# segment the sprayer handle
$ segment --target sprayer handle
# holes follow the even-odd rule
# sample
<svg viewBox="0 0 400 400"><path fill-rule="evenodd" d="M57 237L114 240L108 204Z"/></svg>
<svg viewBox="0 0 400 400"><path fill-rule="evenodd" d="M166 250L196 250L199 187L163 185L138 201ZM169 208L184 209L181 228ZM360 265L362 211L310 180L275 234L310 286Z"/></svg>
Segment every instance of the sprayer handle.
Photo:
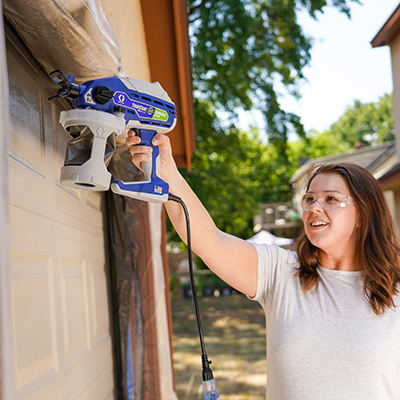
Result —
<svg viewBox="0 0 400 400"><path fill-rule="evenodd" d="M124 182L120 180L113 181L111 185L111 190L115 193L127 196L133 198L149 202L154 202L156 203L168 201L168 197L169 185L160 178L160 158L159 147L152 144L152 140L157 133L155 130L143 129L137 129L138 136L141 138L141 145L152 147L152 158L150 161L142 162L142 168L145 176L143 181Z"/></svg>

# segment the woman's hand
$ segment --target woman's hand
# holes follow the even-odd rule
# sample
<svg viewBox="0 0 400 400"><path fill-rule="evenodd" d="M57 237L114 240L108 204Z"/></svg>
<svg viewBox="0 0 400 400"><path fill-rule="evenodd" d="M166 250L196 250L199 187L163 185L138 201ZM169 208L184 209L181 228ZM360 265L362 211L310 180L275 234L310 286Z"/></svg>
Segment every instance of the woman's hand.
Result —
<svg viewBox="0 0 400 400"><path fill-rule="evenodd" d="M175 162L172 155L172 150L169 137L165 135L157 133L152 140L152 144L155 146L159 146L160 156L160 170L161 178L168 183L169 183L178 172ZM151 160L152 154L151 155L153 149L149 146L140 146L141 140L136 134L135 130L128 130L127 135L126 143L130 148L130 152L132 156L132 161L138 168L142 170L141 163Z"/></svg>

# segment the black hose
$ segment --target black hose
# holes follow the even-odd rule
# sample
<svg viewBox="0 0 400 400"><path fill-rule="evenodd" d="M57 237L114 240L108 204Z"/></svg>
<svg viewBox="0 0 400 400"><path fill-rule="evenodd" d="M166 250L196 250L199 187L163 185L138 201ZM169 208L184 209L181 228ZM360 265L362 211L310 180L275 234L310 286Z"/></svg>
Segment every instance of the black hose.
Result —
<svg viewBox="0 0 400 400"><path fill-rule="evenodd" d="M212 371L209 366L211 363L207 356L205 347L204 338L201 320L199 307L195 284L193 267L192 258L191 241L190 226L189 214L187 208L185 204L181 198L170 193L169 196L169 200L179 203L182 207L186 218L187 236L188 257L189 265L190 279L193 303L198 327L201 350L202 354L201 358L202 362L203 374L203 380L208 380L213 379Z"/></svg>

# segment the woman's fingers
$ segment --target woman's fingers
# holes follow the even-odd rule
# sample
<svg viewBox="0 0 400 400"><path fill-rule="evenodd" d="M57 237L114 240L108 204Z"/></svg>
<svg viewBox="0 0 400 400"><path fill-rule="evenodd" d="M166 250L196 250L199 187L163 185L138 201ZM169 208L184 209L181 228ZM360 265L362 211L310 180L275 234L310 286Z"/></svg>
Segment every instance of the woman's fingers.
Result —
<svg viewBox="0 0 400 400"><path fill-rule="evenodd" d="M131 146L139 144L141 141L140 137L138 136L134 130L128 130L127 135L127 137L125 141L128 146Z"/></svg>
<svg viewBox="0 0 400 400"><path fill-rule="evenodd" d="M172 150L169 137L158 132L152 139L152 145L159 147L161 171L161 175L166 179L174 174L177 170L172 154ZM150 146L146 146L140 145L141 139L134 130L129 130L127 133L126 143L130 148L130 152L132 156L132 161L137 168L142 169L141 164L142 162L151 161L153 148Z"/></svg>
<svg viewBox="0 0 400 400"><path fill-rule="evenodd" d="M149 146L132 145L129 150L132 156L132 161L135 165L137 167L141 170L141 162L146 162L151 161L152 154L152 148Z"/></svg>

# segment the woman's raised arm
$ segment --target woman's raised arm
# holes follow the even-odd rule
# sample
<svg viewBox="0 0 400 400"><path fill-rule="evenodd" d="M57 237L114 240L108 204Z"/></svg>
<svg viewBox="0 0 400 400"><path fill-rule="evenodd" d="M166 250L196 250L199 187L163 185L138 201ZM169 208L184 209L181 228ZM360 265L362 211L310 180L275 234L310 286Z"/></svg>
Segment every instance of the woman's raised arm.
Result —
<svg viewBox="0 0 400 400"><path fill-rule="evenodd" d="M252 244L246 241L225 233L218 229L207 211L178 170L172 155L172 151L169 139L166 135L157 134L153 140L153 145L158 146L160 151L161 176L169 185L170 193L180 197L187 207L190 219L191 229L192 249L205 263L211 270L232 287L251 297L255 297L257 285L257 267L258 263L256 249ZM134 131L129 131L126 142L130 149L133 163L139 168L142 161L149 161L152 149L148 146L140 146L140 138L136 136ZM184 213L180 204L171 201L166 203L166 208L171 221L182 240L186 243L186 222Z"/></svg>

